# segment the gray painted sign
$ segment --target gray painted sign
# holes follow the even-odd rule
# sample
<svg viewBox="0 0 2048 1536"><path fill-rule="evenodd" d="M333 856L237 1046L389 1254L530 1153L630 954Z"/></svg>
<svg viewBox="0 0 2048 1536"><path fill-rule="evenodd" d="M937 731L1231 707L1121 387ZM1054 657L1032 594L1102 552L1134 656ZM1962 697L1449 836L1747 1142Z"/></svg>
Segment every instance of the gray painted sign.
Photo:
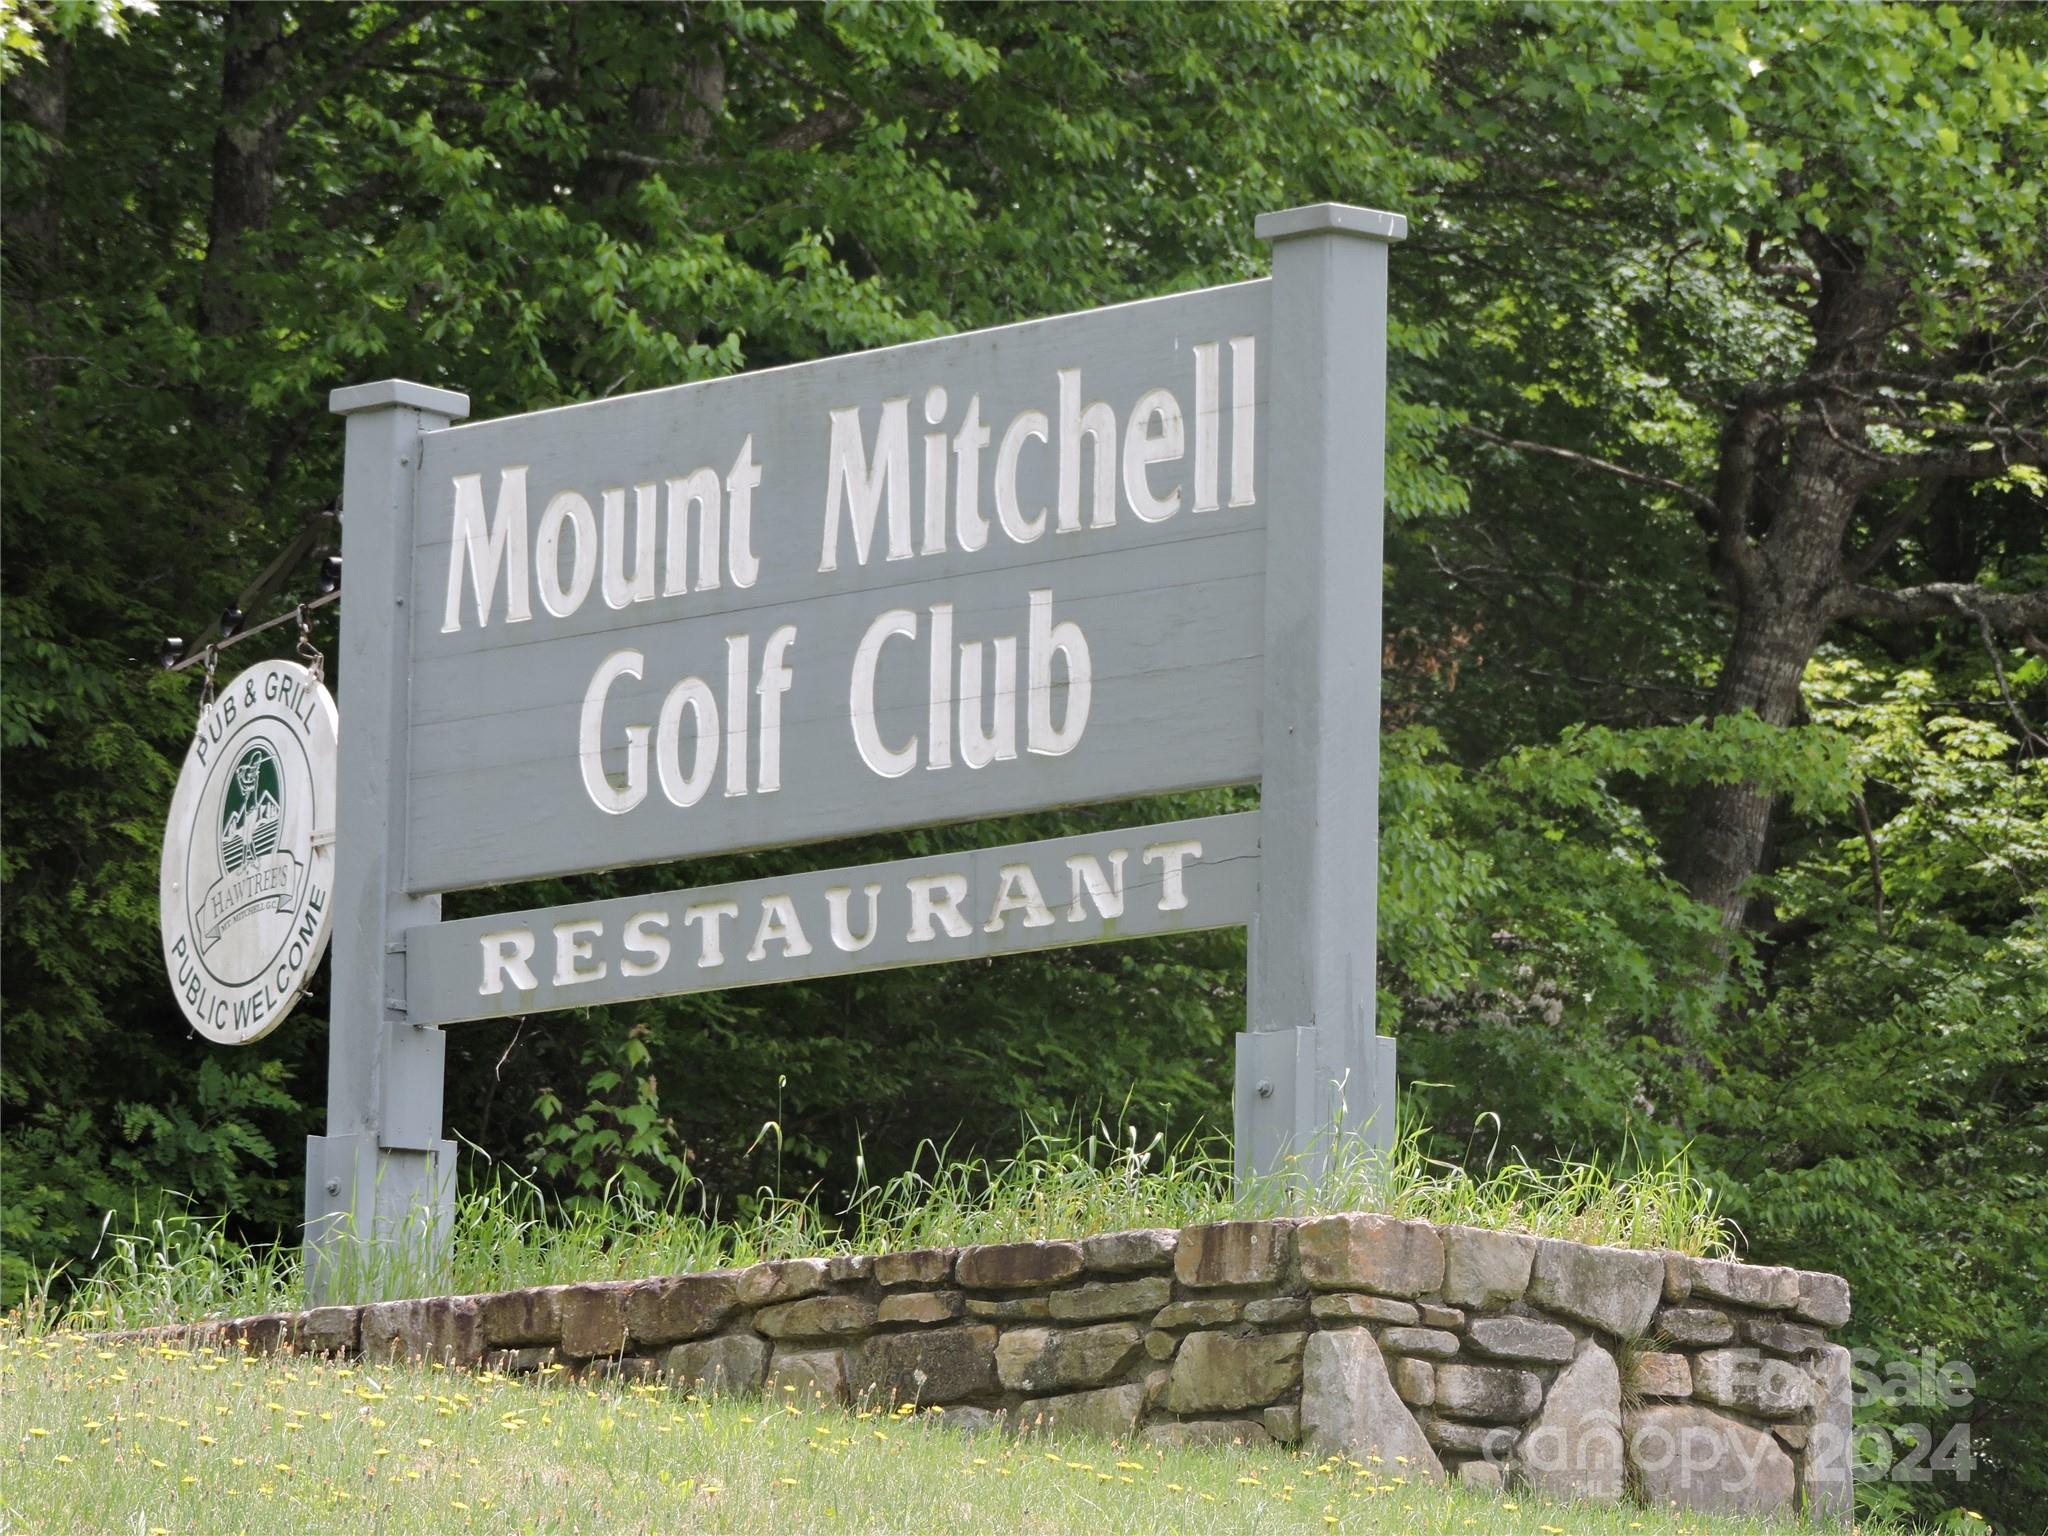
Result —
<svg viewBox="0 0 2048 1536"><path fill-rule="evenodd" d="M307 1217L315 1290L333 1285L335 1244L424 1236L445 1253L454 1149L442 1136L443 1022L1242 921L1250 927L1249 1029L1238 1037L1236 1125L1240 1171L1317 1167L1332 1130L1387 1145L1393 1134L1392 1047L1373 1030L1387 249L1406 232L1398 216L1326 203L1262 217L1272 279L466 426L465 396L396 380L335 392L347 425L347 565L328 1135L310 1139ZM1260 813L442 925L443 891L1218 785L1256 782Z"/></svg>
<svg viewBox="0 0 2048 1536"><path fill-rule="evenodd" d="M439 924L415 931L408 958L409 1002L416 1023L438 1024L1029 951L1105 940L1245 925L1257 899L1258 815L1252 812L525 912Z"/></svg>
<svg viewBox="0 0 2048 1536"><path fill-rule="evenodd" d="M1265 544L1260 451L1269 284L1261 281L441 431L424 437L416 486L410 613L413 658L407 880L413 890L443 890L1257 779Z"/></svg>

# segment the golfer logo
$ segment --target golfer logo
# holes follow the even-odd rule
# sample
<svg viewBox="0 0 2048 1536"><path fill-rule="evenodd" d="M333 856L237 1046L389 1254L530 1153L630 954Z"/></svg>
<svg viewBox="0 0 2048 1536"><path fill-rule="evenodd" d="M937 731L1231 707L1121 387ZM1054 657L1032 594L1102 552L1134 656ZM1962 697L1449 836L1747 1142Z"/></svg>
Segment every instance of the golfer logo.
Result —
<svg viewBox="0 0 2048 1536"><path fill-rule="evenodd" d="M274 1028L306 988L324 950L331 918L336 725L332 701L317 677L291 662L266 662L238 676L204 712L180 777L165 838L160 894L166 965L180 1004L196 1030L222 1043L247 1043Z"/></svg>
<svg viewBox="0 0 2048 1536"><path fill-rule="evenodd" d="M305 863L290 850L279 846L285 823L285 791L278 749L267 739L259 737L239 750L231 774L224 780L218 846L219 878L207 887L191 914L202 954L210 954L230 930L260 914L287 914L295 909L304 883Z"/></svg>
<svg viewBox="0 0 2048 1536"><path fill-rule="evenodd" d="M220 848L222 863L230 872L238 871L252 859L276 851L282 812L283 790L276 756L267 743L259 742L242 753L235 766L232 781L225 796Z"/></svg>

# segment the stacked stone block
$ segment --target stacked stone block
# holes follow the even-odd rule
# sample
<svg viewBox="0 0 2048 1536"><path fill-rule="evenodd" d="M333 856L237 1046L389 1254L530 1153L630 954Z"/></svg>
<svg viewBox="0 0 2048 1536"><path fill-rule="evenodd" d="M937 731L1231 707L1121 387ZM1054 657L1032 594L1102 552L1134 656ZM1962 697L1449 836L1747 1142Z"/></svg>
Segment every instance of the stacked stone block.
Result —
<svg viewBox="0 0 2048 1536"><path fill-rule="evenodd" d="M944 1409L947 1424L1024 1433L1091 1432L1165 1446L1284 1443L1366 1464L1387 1480L1446 1480L1605 1503L1630 1495L1655 1505L1740 1513L1793 1513L1846 1525L1850 1515L1848 1353L1826 1335L1849 1319L1848 1286L1836 1276L1355 1214L1104 1234L1083 1239L768 1262L740 1270L340 1307L178 1330L189 1341L384 1360L404 1357L520 1374L668 1382L688 1391Z"/></svg>

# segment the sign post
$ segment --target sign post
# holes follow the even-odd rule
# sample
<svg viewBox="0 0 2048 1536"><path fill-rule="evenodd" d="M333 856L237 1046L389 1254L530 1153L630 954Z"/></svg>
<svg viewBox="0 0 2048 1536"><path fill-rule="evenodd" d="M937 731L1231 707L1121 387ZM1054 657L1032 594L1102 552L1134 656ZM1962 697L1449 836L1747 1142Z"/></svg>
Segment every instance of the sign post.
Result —
<svg viewBox="0 0 2048 1536"><path fill-rule="evenodd" d="M421 437L467 416L469 400L461 394L402 381L386 381L335 391L330 408L347 419L342 506L349 592L341 617L339 658L343 724L340 736L336 879L329 1014L328 1134L307 1138L306 1224L309 1292L317 1299L368 1299L395 1265L445 1267L452 1233L455 1146L442 1136L445 1039L440 1030L409 1022L406 987L407 935L440 919L439 895L411 893L405 880L412 626L408 620Z"/></svg>
<svg viewBox="0 0 2048 1536"><path fill-rule="evenodd" d="M1394 1135L1393 1043L1373 1028L1387 250L1405 231L1399 216L1325 204L1262 217L1273 278L473 424L463 395L396 380L343 390L347 558L328 1135L308 1139L307 1245L317 1295L374 1294L384 1274L447 1262L455 1149L442 1135L443 1024L1229 925L1250 929L1249 1028L1236 1039L1238 1176L1319 1177L1339 1153L1386 1151ZM961 853L798 873L441 923L443 892L1224 786L1260 784L1260 810Z"/></svg>
<svg viewBox="0 0 2048 1536"><path fill-rule="evenodd" d="M1261 216L1255 232L1274 245L1264 652L1261 891L1250 939L1249 1031L1238 1036L1234 1112L1238 1178L1286 1170L1290 1155L1310 1180L1326 1169L1338 1133L1356 1133L1381 1154L1392 1148L1395 1128L1394 1042L1376 1033L1377 806L1382 612L1387 247L1405 236L1404 218L1327 203Z"/></svg>

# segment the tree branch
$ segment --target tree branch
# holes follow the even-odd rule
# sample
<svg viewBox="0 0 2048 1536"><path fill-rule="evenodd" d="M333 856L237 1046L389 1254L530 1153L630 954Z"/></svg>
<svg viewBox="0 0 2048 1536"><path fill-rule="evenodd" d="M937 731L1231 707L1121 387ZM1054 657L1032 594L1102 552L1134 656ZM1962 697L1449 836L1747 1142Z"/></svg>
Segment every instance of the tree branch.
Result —
<svg viewBox="0 0 2048 1536"><path fill-rule="evenodd" d="M840 103L825 108L777 132L768 139L767 147L780 150L803 150L822 144L859 123L863 115L861 108L851 103Z"/></svg>
<svg viewBox="0 0 2048 1536"><path fill-rule="evenodd" d="M1828 394L1851 394L1863 391L1892 391L1923 395L1930 398L1995 404L2048 392L2048 370L2007 367L1996 372L2015 375L2009 379L1958 379L1929 374L1877 369L1854 369L1803 374L1775 385L1757 386L1742 392L1744 403L1765 407Z"/></svg>
<svg viewBox="0 0 2048 1536"><path fill-rule="evenodd" d="M1714 541L1715 562L1722 567L1732 596L1739 602L1755 591L1762 576L1761 562L1748 537L1749 514L1756 484L1756 448L1767 419L1760 410L1745 408L1731 417L1722 434L1711 513L1700 520Z"/></svg>
<svg viewBox="0 0 2048 1536"><path fill-rule="evenodd" d="M1670 491L1684 499L1696 509L1712 515L1717 509L1713 499L1697 489L1674 480L1637 471L1604 459L1556 446L1508 438L1468 424L1458 428L1463 432L1502 447L1554 457L1635 482Z"/></svg>
<svg viewBox="0 0 2048 1536"><path fill-rule="evenodd" d="M2041 736L2020 708L2010 689L2002 658L1996 645L1992 625L1981 610L1974 615L1983 645L1992 663L2001 696L2011 717L2021 730L2023 749L2027 757L2032 757L2037 749L2048 750L2048 739Z"/></svg>
<svg viewBox="0 0 2048 1536"><path fill-rule="evenodd" d="M281 109L274 120L278 128L288 128L321 101L333 95L367 64L385 43L422 20L430 8L427 3L400 6L396 14L363 38L322 75Z"/></svg>
<svg viewBox="0 0 2048 1536"><path fill-rule="evenodd" d="M1930 583L1904 588L1889 589L1853 584L1838 586L1829 601L1830 618L1865 617L1897 622L1914 622L1961 617L1979 619L1998 630L2008 631L2048 624L2048 590L2016 593L1999 592L1966 583Z"/></svg>
<svg viewBox="0 0 2048 1536"><path fill-rule="evenodd" d="M1933 477L1924 481L1905 503L1877 528L1865 548L1846 564L1844 575L1852 583L1861 581L1908 530L1926 514L1945 482L1942 477Z"/></svg>
<svg viewBox="0 0 2048 1536"><path fill-rule="evenodd" d="M1903 479L1946 477L1973 479L1997 478L2017 465L2039 465L2048 460L2048 454L2039 443L2007 443L1986 449L1903 455L1864 453L1868 464L1856 478L1859 489Z"/></svg>

